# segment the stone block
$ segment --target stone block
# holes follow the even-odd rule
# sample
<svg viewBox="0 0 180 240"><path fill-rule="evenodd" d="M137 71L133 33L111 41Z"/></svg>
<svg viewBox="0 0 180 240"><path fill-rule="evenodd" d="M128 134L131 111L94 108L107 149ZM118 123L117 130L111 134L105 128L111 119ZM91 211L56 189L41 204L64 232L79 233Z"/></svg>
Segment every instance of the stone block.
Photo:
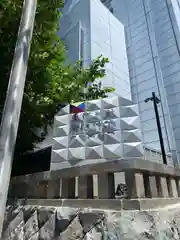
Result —
<svg viewBox="0 0 180 240"><path fill-rule="evenodd" d="M102 233L98 232L95 232L91 233L87 233L84 239L85 240L102 240L103 238Z"/></svg>
<svg viewBox="0 0 180 240"><path fill-rule="evenodd" d="M37 197L36 194L40 194L38 192L38 183L34 180L32 178L32 182L31 180L28 185L27 198L36 198Z"/></svg>
<svg viewBox="0 0 180 240"><path fill-rule="evenodd" d="M130 199L137 198L144 198L145 196L145 192L144 183L143 174L130 171L126 171L128 172L125 172L125 177L127 189L127 194L128 198L132 198Z"/></svg>
<svg viewBox="0 0 180 240"><path fill-rule="evenodd" d="M167 184L167 180L166 177L162 176L158 176L156 177L157 183L158 197L168 198L169 197L169 193Z"/></svg>
<svg viewBox="0 0 180 240"><path fill-rule="evenodd" d="M39 229L38 224L38 220L37 211L36 211L33 213L32 214L27 221L24 226L24 239L30 239L30 237L34 235Z"/></svg>
<svg viewBox="0 0 180 240"><path fill-rule="evenodd" d="M98 223L102 222L105 216L104 215L102 212L80 212L79 215L79 219L81 224L83 228L84 233L87 233L88 232L95 227Z"/></svg>
<svg viewBox="0 0 180 240"><path fill-rule="evenodd" d="M178 194L176 182L174 178L168 178L167 181L168 186L169 196L172 197L177 198L178 196Z"/></svg>
<svg viewBox="0 0 180 240"><path fill-rule="evenodd" d="M56 215L55 213L50 216L50 217L45 223L39 230L39 239L41 239L52 240L55 235L55 229L56 219Z"/></svg>
<svg viewBox="0 0 180 240"><path fill-rule="evenodd" d="M47 186L48 182L46 181L41 181L37 183L37 192L35 196L39 196L39 198L46 198L47 196Z"/></svg>
<svg viewBox="0 0 180 240"><path fill-rule="evenodd" d="M134 210L137 209L135 210L140 210L140 201L137 199L131 199L133 200L128 199L124 199L123 201L122 199L122 209L125 210Z"/></svg>
<svg viewBox="0 0 180 240"><path fill-rule="evenodd" d="M99 174L98 175L98 198L103 199L114 199L115 197L115 187L114 174L108 173L101 173Z"/></svg>
<svg viewBox="0 0 180 240"><path fill-rule="evenodd" d="M176 183L178 195L179 198L180 196L180 179L178 178L176 178Z"/></svg>
<svg viewBox="0 0 180 240"><path fill-rule="evenodd" d="M37 232L32 236L27 240L39 240L39 232Z"/></svg>
<svg viewBox="0 0 180 240"><path fill-rule="evenodd" d="M13 239L24 239L22 238L18 238L18 234L20 237L22 233L22 229L24 228L24 222L23 211L20 211L16 217L10 222L8 226L5 230L2 235L2 240Z"/></svg>
<svg viewBox="0 0 180 240"><path fill-rule="evenodd" d="M154 176L149 176L149 180L150 192L152 198L155 197L155 198L158 197L157 185L156 181L156 177Z"/></svg>
<svg viewBox="0 0 180 240"><path fill-rule="evenodd" d="M154 209L164 208L164 207L168 206L179 203L179 199L177 198L155 198L151 199L149 198L145 198L143 199L139 199L140 207L141 210Z"/></svg>
<svg viewBox="0 0 180 240"><path fill-rule="evenodd" d="M61 181L61 197L64 198L75 198L75 178L62 178Z"/></svg>
<svg viewBox="0 0 180 240"><path fill-rule="evenodd" d="M158 196L157 185L156 181L156 177L154 176L145 175L144 178L144 180L146 196L152 198L157 198Z"/></svg>
<svg viewBox="0 0 180 240"><path fill-rule="evenodd" d="M67 206L65 207L72 206L74 208L82 208L83 205L83 208L98 209L114 209L121 210L121 200L117 199L85 199L87 200L81 199L64 199L63 202L63 206Z"/></svg>
<svg viewBox="0 0 180 240"><path fill-rule="evenodd" d="M70 224L66 229L65 231L60 234L60 238L58 239L65 240L69 240L80 239L84 239L84 236L83 229L79 221L78 217L74 218Z"/></svg>
<svg viewBox="0 0 180 240"><path fill-rule="evenodd" d="M87 175L85 176L79 176L78 179L78 197L84 199L89 198L93 198L93 176L91 175Z"/></svg>
<svg viewBox="0 0 180 240"><path fill-rule="evenodd" d="M60 179L56 179L58 180L54 180L48 181L47 192L47 198L51 199L52 198L60 198Z"/></svg>
<svg viewBox="0 0 180 240"><path fill-rule="evenodd" d="M96 174L94 175L93 176L93 196L96 200L98 197L98 175Z"/></svg>

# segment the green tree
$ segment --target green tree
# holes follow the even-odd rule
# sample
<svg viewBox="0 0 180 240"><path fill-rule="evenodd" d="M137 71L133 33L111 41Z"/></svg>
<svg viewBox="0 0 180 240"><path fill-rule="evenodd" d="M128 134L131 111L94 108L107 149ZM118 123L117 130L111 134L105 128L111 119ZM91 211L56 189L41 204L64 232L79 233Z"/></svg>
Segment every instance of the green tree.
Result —
<svg viewBox="0 0 180 240"><path fill-rule="evenodd" d="M39 0L37 10L34 30L26 82L19 127L16 148L16 156L29 150L32 150L35 144L43 140L46 134L47 126L52 123L57 106L62 103L69 103L77 101L82 101L86 99L95 99L105 97L107 93L114 89L108 88L102 88L95 80L105 77L105 65L109 60L101 56L94 60L88 69L83 69L81 63L65 65L66 53L63 43L57 35L59 27L60 12L59 9L63 7L63 0ZM1 78L0 91L0 115L1 117L4 101L6 96L6 92L8 81L17 35L21 12L22 0L0 0L0 74ZM41 136L37 135L37 128L42 128L43 132ZM82 91L86 86L86 92ZM91 85L86 85L91 81Z"/></svg>

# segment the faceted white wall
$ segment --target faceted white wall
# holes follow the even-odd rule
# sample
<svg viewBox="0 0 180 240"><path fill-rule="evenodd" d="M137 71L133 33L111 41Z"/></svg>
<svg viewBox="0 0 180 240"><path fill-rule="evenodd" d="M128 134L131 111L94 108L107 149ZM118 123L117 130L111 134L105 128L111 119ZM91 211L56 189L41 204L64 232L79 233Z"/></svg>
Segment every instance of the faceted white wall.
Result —
<svg viewBox="0 0 180 240"><path fill-rule="evenodd" d="M102 82L104 86L109 87L113 87L116 89L113 95L119 95L131 99L130 85L129 78L128 66L125 39L124 27L109 11L99 0L76 0L68 3L64 10L59 34L60 34L64 41L65 45L68 50L68 56L70 60L74 63L75 61L83 58L83 62L85 67L89 65L91 61L100 55L102 55L109 58L110 63L106 65L107 75Z"/></svg>
<svg viewBox="0 0 180 240"><path fill-rule="evenodd" d="M61 19L60 25L60 29L59 33L61 37L64 41L67 51L68 49L68 54L69 60L73 62L73 63L81 59L81 55L83 55L84 66L88 66L91 62L91 42L90 44L91 39L90 34L91 36L90 27L90 2L89 0L85 1L79 0L74 0L65 5L63 12L63 16ZM77 52L76 48L77 44L77 40L78 42L78 55ZM72 35L72 30L74 33L74 35ZM81 31L83 32L81 35Z"/></svg>
<svg viewBox="0 0 180 240"><path fill-rule="evenodd" d="M107 66L107 75L102 82L104 86L114 86L116 89L115 94L131 99L131 95L129 77L129 73L128 66L126 45L125 38L125 33L123 24L116 18L114 16L99 0L90 0L91 18L91 22L90 20L91 28L91 59L96 58L100 53L109 58L110 62Z"/></svg>
<svg viewBox="0 0 180 240"><path fill-rule="evenodd" d="M139 115L138 112L138 107L128 100L120 97L112 97L98 100L89 101L85 102L85 111L75 114L71 113L70 109L70 105L68 105L62 109L60 111L55 117L54 126L53 140L51 164L51 170L60 169L70 167L96 163L100 162L110 161L114 159L135 158L144 158L144 154L141 136Z"/></svg>

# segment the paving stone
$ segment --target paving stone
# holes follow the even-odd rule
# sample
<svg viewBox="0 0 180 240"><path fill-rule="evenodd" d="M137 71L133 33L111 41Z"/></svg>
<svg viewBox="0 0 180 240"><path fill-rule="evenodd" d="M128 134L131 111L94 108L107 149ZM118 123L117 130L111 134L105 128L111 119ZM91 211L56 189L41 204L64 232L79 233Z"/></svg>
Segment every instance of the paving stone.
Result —
<svg viewBox="0 0 180 240"><path fill-rule="evenodd" d="M93 233L87 233L84 239L85 240L102 240L102 234L97 232Z"/></svg>
<svg viewBox="0 0 180 240"><path fill-rule="evenodd" d="M55 230L57 235L61 235L59 234L64 231L75 217L78 215L79 210L77 209L72 208L68 207L59 207L61 208L57 208L56 217L56 228Z"/></svg>
<svg viewBox="0 0 180 240"><path fill-rule="evenodd" d="M102 221L103 217L104 219L104 214L101 212L97 213L99 212L85 212L83 213L79 213L79 219L81 224L83 228L83 231L86 233L87 232L95 226L98 222Z"/></svg>
<svg viewBox="0 0 180 240"><path fill-rule="evenodd" d="M2 236L2 240L8 240L15 239L13 238L21 232L21 228L24 227L23 211L20 211L16 217L12 220L7 228L3 233Z"/></svg>
<svg viewBox="0 0 180 240"><path fill-rule="evenodd" d="M11 222L19 213L19 212L23 210L23 206L18 206L10 205L12 206L8 206L8 209L7 207L5 214L4 219L3 230L4 228L3 232L4 231L6 230L8 226Z"/></svg>
<svg viewBox="0 0 180 240"><path fill-rule="evenodd" d="M39 232L36 233L32 236L28 239L30 240L39 240Z"/></svg>
<svg viewBox="0 0 180 240"><path fill-rule="evenodd" d="M15 234L12 238L9 239L16 240L24 240L24 225L22 221L22 224L19 225L17 229L16 227Z"/></svg>
<svg viewBox="0 0 180 240"><path fill-rule="evenodd" d="M70 224L65 231L61 233L59 238L57 239L62 240L74 240L79 239L77 240L84 239L83 228L80 223L78 217L76 217Z"/></svg>
<svg viewBox="0 0 180 240"><path fill-rule="evenodd" d="M32 215L27 221L25 224L24 229L25 234L24 235L24 240L29 240L31 236L33 236L37 231L38 233L39 228L38 224L38 220L37 211L35 211Z"/></svg>
<svg viewBox="0 0 180 240"><path fill-rule="evenodd" d="M56 212L55 208L51 207L41 207L37 209L37 213L38 221L39 229L44 225L51 216L53 214Z"/></svg>
<svg viewBox="0 0 180 240"><path fill-rule="evenodd" d="M55 224L56 220L55 217L56 219L55 213L51 215L51 216L44 225L44 227L43 225L39 231L39 233L40 239L51 240L52 240L52 239L55 235Z"/></svg>

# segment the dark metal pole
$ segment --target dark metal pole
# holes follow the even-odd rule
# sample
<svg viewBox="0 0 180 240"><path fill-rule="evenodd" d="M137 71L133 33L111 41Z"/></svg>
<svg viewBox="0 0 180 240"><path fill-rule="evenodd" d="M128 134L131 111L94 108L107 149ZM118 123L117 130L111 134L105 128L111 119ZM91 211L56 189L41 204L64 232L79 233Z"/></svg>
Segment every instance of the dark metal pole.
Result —
<svg viewBox="0 0 180 240"><path fill-rule="evenodd" d="M164 142L163 139L161 126L160 121L158 109L157 104L157 98L154 91L153 93L152 91L152 97L154 108L155 114L157 125L159 137L160 143L162 154L163 159L163 163L167 165L167 160L164 146Z"/></svg>
<svg viewBox="0 0 180 240"><path fill-rule="evenodd" d="M37 0L24 0L20 25L14 55L9 82L5 104L0 128L0 238L2 231L4 216L9 185L14 150L19 122L22 101L26 76L30 48L36 10Z"/></svg>

